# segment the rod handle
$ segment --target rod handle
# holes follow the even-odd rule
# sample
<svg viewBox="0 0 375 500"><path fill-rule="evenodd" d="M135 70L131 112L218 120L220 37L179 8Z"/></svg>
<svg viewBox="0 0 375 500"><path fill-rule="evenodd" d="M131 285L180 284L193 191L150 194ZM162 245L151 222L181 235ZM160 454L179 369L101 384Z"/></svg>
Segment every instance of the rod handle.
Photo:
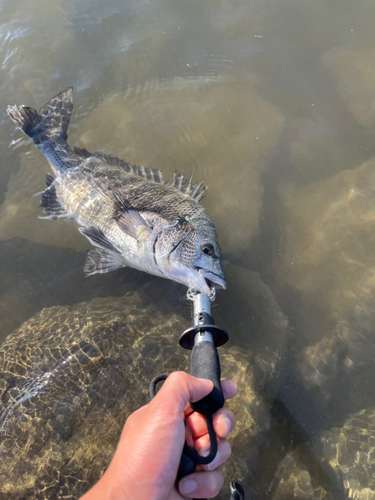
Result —
<svg viewBox="0 0 375 500"><path fill-rule="evenodd" d="M213 342L207 341L196 341L193 347L191 357L190 372L194 377L208 379L212 381L214 385L212 392L199 401L194 403L190 403L192 409L197 412L203 414L207 413L208 410L211 410L212 414L224 406L224 396L222 392L220 380L221 374L220 364L217 350Z"/></svg>

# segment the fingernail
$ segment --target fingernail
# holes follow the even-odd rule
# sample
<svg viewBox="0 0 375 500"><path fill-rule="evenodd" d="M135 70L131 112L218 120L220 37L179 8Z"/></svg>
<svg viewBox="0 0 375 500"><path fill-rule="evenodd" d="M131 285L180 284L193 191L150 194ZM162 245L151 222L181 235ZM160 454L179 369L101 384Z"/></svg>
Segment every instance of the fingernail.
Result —
<svg viewBox="0 0 375 500"><path fill-rule="evenodd" d="M222 419L224 423L225 429L225 437L229 434L231 430L232 424L229 418L225 416L222 416Z"/></svg>
<svg viewBox="0 0 375 500"><path fill-rule="evenodd" d="M203 383L209 388L211 389L213 386L213 384L210 380L202 378L198 378L198 380L199 380Z"/></svg>
<svg viewBox="0 0 375 500"><path fill-rule="evenodd" d="M197 487L197 483L194 481L190 479L182 479L179 484L179 489L182 495L187 495L195 491Z"/></svg>
<svg viewBox="0 0 375 500"><path fill-rule="evenodd" d="M207 465L208 470L213 470L217 468L220 461L220 455L218 451L215 458L210 464Z"/></svg>
<svg viewBox="0 0 375 500"><path fill-rule="evenodd" d="M204 446L199 452L199 454L203 457L207 457L209 455L211 446L210 445L209 443L208 445Z"/></svg>

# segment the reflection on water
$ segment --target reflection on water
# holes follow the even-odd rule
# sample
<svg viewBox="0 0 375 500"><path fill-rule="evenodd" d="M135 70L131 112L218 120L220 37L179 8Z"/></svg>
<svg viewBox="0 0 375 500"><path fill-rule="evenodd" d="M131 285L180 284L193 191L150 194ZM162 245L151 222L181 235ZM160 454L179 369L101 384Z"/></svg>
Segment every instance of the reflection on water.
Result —
<svg viewBox="0 0 375 500"><path fill-rule="evenodd" d="M213 310L216 321L230 332L230 345L222 349L223 373L240 382L240 396L230 403L239 423L233 439L233 458L225 467L226 480L241 479L252 499L375 499L372 470L374 387L374 237L375 75L373 66L375 10L370 0L300 2L296 0L148 1L92 1L2 0L0 36L0 109L13 102L39 107L61 90L73 84L75 104L69 132L69 144L113 154L128 161L163 169L165 179L177 171L193 172L195 181L204 180L208 188L203 203L216 224L225 260L228 290L218 294ZM43 188L48 165L36 148L23 138L3 112L0 116L0 260L0 340L5 342L1 356L3 407L22 393L25 376L35 380L51 369L47 353L75 337L88 343L100 335L107 346L103 359L93 353L85 369L57 365L55 389L34 396L46 402L44 420L63 419L50 428L51 434L35 441L22 465L9 455L9 441L22 448L24 436L41 436L36 419L18 404L3 423L10 437L0 444L1 462L10 466L0 469L0 491L16 499L27 482L29 499L61 470L83 482L59 486L74 499L97 478L107 464L125 416L145 401L148 382L156 372L186 367L186 356L177 346L178 335L190 322L184 287L128 269L85 279L82 270L88 245L73 222L39 220L39 198L32 195ZM95 399L100 384L89 378L105 365L101 382L108 390L116 384L110 338L121 339L119 368L128 385L117 397L119 407L112 411L110 402ZM97 442L83 438L82 413L99 421L113 420L112 435L99 434ZM82 379L81 391L73 395L63 391L62 380L70 384ZM67 422L63 410L69 398L75 421ZM9 478L12 470L19 468L20 481ZM19 357L34 359L26 370ZM31 358L42 351L42 359Z"/></svg>

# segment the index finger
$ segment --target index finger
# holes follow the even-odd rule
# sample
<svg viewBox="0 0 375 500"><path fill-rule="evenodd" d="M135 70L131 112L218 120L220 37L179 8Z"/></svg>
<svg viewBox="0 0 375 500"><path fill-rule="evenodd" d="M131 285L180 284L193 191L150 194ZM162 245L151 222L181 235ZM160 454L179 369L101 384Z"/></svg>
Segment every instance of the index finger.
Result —
<svg viewBox="0 0 375 500"><path fill-rule="evenodd" d="M168 415L181 415L188 402L195 402L201 399L210 393L213 388L213 383L206 379L198 379L184 372L174 372L168 376L162 387L150 404L154 408L158 407Z"/></svg>
<svg viewBox="0 0 375 500"><path fill-rule="evenodd" d="M224 380L225 381L221 381L221 386L225 401L232 398L237 394L238 390L238 388L236 384L232 381ZM187 405L185 409L185 416L186 416L190 415L193 411L190 406L191 405Z"/></svg>

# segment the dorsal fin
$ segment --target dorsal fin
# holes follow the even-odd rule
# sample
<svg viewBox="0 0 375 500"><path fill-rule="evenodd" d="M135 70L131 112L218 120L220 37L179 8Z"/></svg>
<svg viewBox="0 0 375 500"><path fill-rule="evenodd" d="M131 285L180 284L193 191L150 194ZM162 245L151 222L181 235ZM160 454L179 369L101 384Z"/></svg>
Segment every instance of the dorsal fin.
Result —
<svg viewBox="0 0 375 500"><path fill-rule="evenodd" d="M164 181L161 170L157 170L150 167L146 167L135 165L131 165L126 161L110 155L98 152L90 153L85 149L74 147L74 152L78 155L84 158L94 157L99 159L110 165L121 167L128 173L142 177L150 181L175 188L184 194L189 196L198 202L202 197L206 188L202 188L202 182L200 183L192 184L192 173L188 178L183 174L175 172L173 178L168 181Z"/></svg>
<svg viewBox="0 0 375 500"><path fill-rule="evenodd" d="M75 147L74 152L84 158L94 157L99 159L110 165L117 166L123 168L125 171L134 175L138 175L146 179L163 184L164 182L161 172L150 168L151 167L144 168L137 165L132 166L127 162L116 157L102 153L98 152L90 153L85 149L81 149Z"/></svg>
<svg viewBox="0 0 375 500"><path fill-rule="evenodd" d="M174 187L180 191L184 194L188 195L195 200L198 201L202 198L204 194L205 188L202 187L203 183L202 182L194 184L192 184L192 173L189 177L185 177L182 173L175 172L174 177L164 183L170 187Z"/></svg>
<svg viewBox="0 0 375 500"><path fill-rule="evenodd" d="M73 147L75 148L73 149L75 154L84 158L89 158L91 155L91 153L84 148Z"/></svg>

